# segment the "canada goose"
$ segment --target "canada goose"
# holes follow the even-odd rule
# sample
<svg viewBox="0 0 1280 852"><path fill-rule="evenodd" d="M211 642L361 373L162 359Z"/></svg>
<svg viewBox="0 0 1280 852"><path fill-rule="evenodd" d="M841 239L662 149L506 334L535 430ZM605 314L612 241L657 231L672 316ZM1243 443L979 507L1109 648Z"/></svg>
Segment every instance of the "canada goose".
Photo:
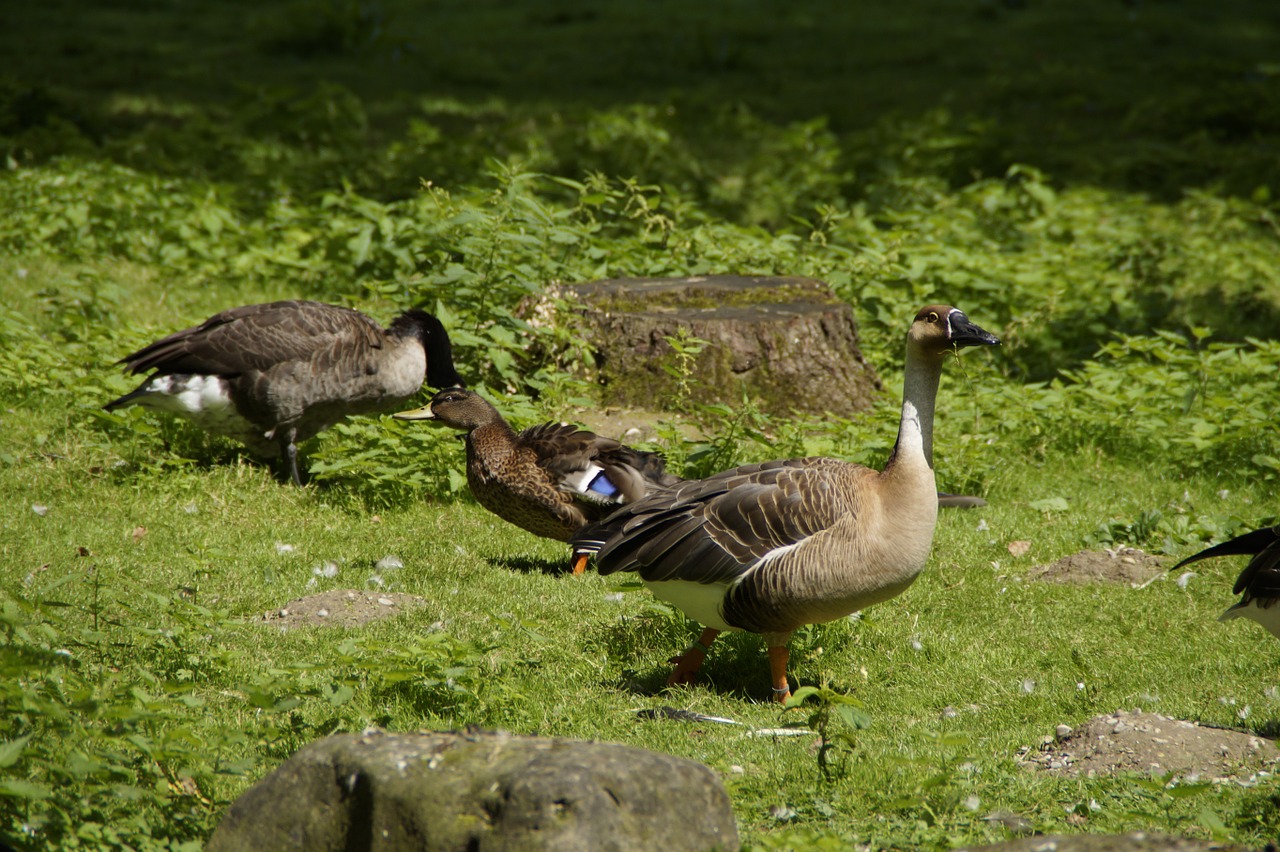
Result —
<svg viewBox="0 0 1280 852"><path fill-rule="evenodd" d="M996 337L973 324L960 309L940 305L921 308L907 334L904 393L897 442L883 472L829 458L810 457L750 464L648 495L576 534L570 543L581 552L595 552L600 574L634 570L655 595L681 608L688 616L706 626L698 641L676 658L668 684L691 683L716 635L727 629L763 633L767 645L774 693L779 702L789 697L787 640L802 625L834 620L903 592L922 570L929 553L939 505L931 456L935 402L943 363L948 353L967 345L1000 343Z"/></svg>
<svg viewBox="0 0 1280 852"><path fill-rule="evenodd" d="M567 542L578 529L605 516L621 505L638 499L655 487L666 487L682 480L666 472L661 455L635 450L619 442L567 424L547 423L516 432L489 402L473 391L455 388L437 393L425 407L392 415L401 420L432 420L465 432L466 468L469 487L480 504L503 519L539 536ZM588 556L575 554L573 573L582 573Z"/></svg>
<svg viewBox="0 0 1280 852"><path fill-rule="evenodd" d="M1280 607L1275 606L1280 600L1280 525L1250 532L1199 552L1179 562L1171 571L1207 558L1234 555L1249 555L1253 556L1235 582L1232 594L1242 594L1242 599L1221 614L1220 622L1239 617L1252 619L1280 639Z"/></svg>
<svg viewBox="0 0 1280 852"><path fill-rule="evenodd" d="M295 446L350 415L392 410L416 394L425 381L436 388L462 383L454 368L450 341L442 324L433 315L415 308L404 312L385 330L364 314L351 309L310 301L291 300L243 306L223 311L199 325L172 334L120 359L132 375L155 370L137 389L105 405L108 411L134 404L183 416L207 431L235 438L266 459L284 455L291 480L300 485Z"/></svg>

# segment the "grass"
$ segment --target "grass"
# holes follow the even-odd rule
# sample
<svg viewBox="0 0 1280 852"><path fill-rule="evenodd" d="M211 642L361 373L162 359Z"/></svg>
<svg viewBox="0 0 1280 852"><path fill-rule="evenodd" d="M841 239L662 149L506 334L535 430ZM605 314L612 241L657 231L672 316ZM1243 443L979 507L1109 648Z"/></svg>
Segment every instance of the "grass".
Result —
<svg viewBox="0 0 1280 852"><path fill-rule="evenodd" d="M709 763L728 779L746 838L765 841L780 829L767 807L788 806L805 827L855 826L859 841L907 846L998 838L1001 832L978 819L990 809L1011 809L1049 830L1063 828L1061 804L1098 799L1095 828L1133 827L1129 789L1116 780L1068 781L1030 776L1011 762L1019 747L1034 745L1058 723L1076 724L1095 713L1133 706L1225 726L1239 724L1234 710L1248 703L1260 719L1280 711L1266 689L1277 684L1258 631L1212 624L1234 574L1233 566L1209 564L1187 592L1166 579L1143 590L1057 587L1021 582L1033 562L1076 549L1094 519L1086 512L1050 519L1024 506L1050 476L1070 502L1088 503L1098 490L1119 490L1140 475L1131 469L1044 470L1026 482L996 483L997 508L944 514L929 572L901 599L869 611L860 621L813 628L794 642L794 676L803 684L831 683L868 703L874 724L860 733L846 780L823 784L805 739L753 742L734 729L636 722L632 710L670 703L768 728L781 723L779 711L769 704L762 650L754 637L733 638L716 649L699 688L658 696L668 657L692 635L679 620L657 612L644 593L611 598L617 580L543 573L564 560L560 548L501 527L471 504L411 506L374 517L321 494L280 488L262 469L239 466L171 475L163 488L138 488L85 473L76 447L65 460L43 464L18 491L49 506L43 517L21 506L1 550L7 563L37 576L26 588L33 599L69 577L56 593L86 619L96 609L103 619L172 630L171 616L132 608L142 594L158 594L181 610L183 598L230 618L193 626L213 640L169 647L168 676L217 699L189 726L203 740L241 727L258 748L224 747L224 761L251 760L246 776L195 773L203 796L218 803L311 736L374 722L396 729L477 724L543 735L591 737L654 748ZM315 564L333 559L342 573L318 587L365 587L376 560L389 552L405 560L394 586L428 599L426 608L370 629L361 641L388 648L412 647L437 630L476 649L475 675L456 703L397 691L372 663L348 705L335 710L320 696L276 716L245 706L245 682L308 666L282 682L281 695L342 677L346 668L334 655L342 638L321 630L285 634L240 620L313 590ZM945 796L981 798L980 813L933 801L936 824L922 827L920 805L885 812L886 803L910 796L941 759L935 737L959 733L966 737L960 756L975 769L951 782ZM1171 483L1130 498L1133 508L1179 502L1189 486L1195 504L1248 512L1238 496L1225 503L1198 483ZM1226 822L1260 800L1261 792L1228 788L1213 806ZM105 670L112 670L139 640L106 629ZM1014 561L1002 547L1012 535L1033 540L1032 556ZM81 645L72 654L91 663L94 646ZM294 543L296 551L281 556L275 543ZM1263 826L1232 826L1246 838Z"/></svg>
<svg viewBox="0 0 1280 852"><path fill-rule="evenodd" d="M495 2L95 2L52 1L13 9L0 29L0 149L0 498L0 837L19 847L197 849L233 798L307 742L335 731L488 725L527 734L601 738L686 756L712 765L729 787L746 849L940 848L1002 839L1007 829L982 817L1009 810L1046 832L1153 830L1260 844L1280 832L1274 781L1156 804L1137 778L1060 779L1020 769L1015 757L1063 724L1128 707L1261 732L1279 715L1274 640L1249 623L1217 624L1240 560L1202 562L1185 589L1166 577L1141 589L1031 583L1030 567L1102 542L1131 543L1175 558L1273 518L1280 438L1274 419L1278 269L1276 12L1243 0L1193 10L1187 3L897 3L891 15L805 2L782 11L742 0L719 7L561 2L529 10ZM575 331L562 313L533 324L521 301L551 283L611 275L794 274L824 278L855 308L865 353L887 383L874 411L807 421L691 405L703 444L666 429L659 447L690 474L780 454L823 453L879 465L892 442L904 320L923 302L953 301L1007 344L946 367L935 447L941 487L989 497L982 511L942 513L928 570L904 595L850 619L801 631L792 642L794 678L860 699L871 727L831 723L854 744L824 776L811 737L755 740L736 727L637 720L634 710L670 704L767 728L803 717L771 705L760 639L734 635L717 642L696 688L663 693L668 658L696 635L682 617L617 578L563 576L564 550L497 522L459 491L460 447L444 430L370 419L329 431L304 447L316 481L303 491L282 486L229 443L144 412L104 416L99 406L133 386L110 364L139 345L230 305L292 296L355 304L383 321L413 303L446 316L463 372L520 424L571 416L593 404ZM275 631L253 617L310 591L351 586L417 593L427 605L360 630ZM386 554L404 560L399 571L374 569Z"/></svg>
<svg viewBox="0 0 1280 852"><path fill-rule="evenodd" d="M288 488L222 445L173 426L168 450L159 436L96 426L98 394L5 412L7 462L0 475L10 519L0 537L7 592L34 607L18 624L55 626L69 664L84 674L99 711L127 719L66 739L91 756L128 730L147 740L172 789L166 806L178 825L209 826L237 792L311 738L376 723L397 730L476 724L526 733L624 742L704 761L726 778L748 848L780 848L836 840L906 848L1000 839L1005 830L981 818L996 809L1020 813L1043 831L1067 831L1067 809L1096 799L1086 830L1171 829L1163 812L1135 818L1142 801L1124 779L1061 780L1018 769L1014 757L1063 723L1076 725L1095 714L1133 707L1233 727L1244 704L1258 721L1280 714L1270 640L1251 626L1216 624L1238 565L1207 562L1185 591L1166 578L1143 589L1051 586L1023 580L1030 566L1076 550L1103 518L1130 519L1153 507L1171 515L1258 518L1268 503L1265 488L1243 486L1224 494L1216 477L1161 477L1098 452L1005 464L987 471L988 509L943 512L929 569L906 594L860 617L802 631L793 642L793 675L801 685L829 684L864 701L872 718L836 781L823 780L808 738L751 740L739 728L636 721L635 709L671 704L768 728L792 719L768 702L767 670L758 637L736 636L717 644L697 687L664 694L665 659L689 642L694 629L641 592L625 591L617 578L562 576L563 548L502 524L468 501L421 499L375 509L345 486ZM298 630L283 634L250 618L313 590L369 586L377 560L390 553L404 560L386 587L423 596L427 606L360 631ZM1270 787L1227 787L1210 804L1234 838L1257 842L1275 830ZM28 763L43 784L78 772L52 758ZM109 826L110 807L89 795L78 818ZM943 418L939 449L959 444L969 425ZM124 460L189 454L195 463L151 468ZM1066 499L1068 511L1045 513L1030 505L1051 496ZM1015 560L1004 547L1013 538L1032 541L1031 553ZM1199 801L1173 811L1195 831ZM329 560L339 565L337 578L318 578L312 569ZM177 731L202 745L195 749L162 741ZM28 669L21 675L31 691L48 676ZM132 684L153 699L107 694ZM953 388L944 390L943 412L959 404ZM158 773L124 759L131 773Z"/></svg>

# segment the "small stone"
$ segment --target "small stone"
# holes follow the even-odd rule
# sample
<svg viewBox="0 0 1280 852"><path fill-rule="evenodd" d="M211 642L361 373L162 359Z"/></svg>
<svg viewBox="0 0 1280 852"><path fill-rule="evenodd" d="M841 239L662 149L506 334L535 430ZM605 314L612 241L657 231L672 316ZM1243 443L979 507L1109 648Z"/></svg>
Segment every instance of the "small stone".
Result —
<svg viewBox="0 0 1280 852"><path fill-rule="evenodd" d="M384 606L393 606L395 602L385 597L380 597L377 601L379 605Z"/></svg>
<svg viewBox="0 0 1280 852"><path fill-rule="evenodd" d="M35 503L31 505L32 511L39 516L43 517L47 514L48 508L45 504Z"/></svg>
<svg viewBox="0 0 1280 852"><path fill-rule="evenodd" d="M1031 547L1031 542L1026 540L1014 540L1007 543L1007 550L1015 558L1021 557L1027 554Z"/></svg>
<svg viewBox="0 0 1280 852"><path fill-rule="evenodd" d="M1055 727L1055 732L1058 738L1065 738L1069 736L1073 733L1073 728L1065 724L1060 724Z"/></svg>
<svg viewBox="0 0 1280 852"><path fill-rule="evenodd" d="M322 609L317 610L316 614L318 618L323 618L328 617L329 613L327 609L322 608Z"/></svg>

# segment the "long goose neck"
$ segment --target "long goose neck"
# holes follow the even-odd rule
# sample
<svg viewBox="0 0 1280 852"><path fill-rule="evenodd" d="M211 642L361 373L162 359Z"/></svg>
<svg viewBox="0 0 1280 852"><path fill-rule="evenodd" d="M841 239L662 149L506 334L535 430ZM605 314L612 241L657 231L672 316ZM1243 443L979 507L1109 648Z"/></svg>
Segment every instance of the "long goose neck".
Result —
<svg viewBox="0 0 1280 852"><path fill-rule="evenodd" d="M943 360L943 356L931 357L919 351L914 347L908 346L905 370L903 399L898 437L888 467L908 462L922 462L932 470L932 444L935 407Z"/></svg>

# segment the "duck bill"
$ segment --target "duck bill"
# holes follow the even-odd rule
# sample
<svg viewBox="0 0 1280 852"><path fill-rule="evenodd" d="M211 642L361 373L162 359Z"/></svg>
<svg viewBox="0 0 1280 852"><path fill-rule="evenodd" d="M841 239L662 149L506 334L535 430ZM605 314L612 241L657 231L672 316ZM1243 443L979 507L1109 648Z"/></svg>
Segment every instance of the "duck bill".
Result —
<svg viewBox="0 0 1280 852"><path fill-rule="evenodd" d="M430 404L420 408L394 413L393 418L407 421L430 420L436 419L436 416L432 410Z"/></svg>
<svg viewBox="0 0 1280 852"><path fill-rule="evenodd" d="M962 311L956 310L949 317L951 340L956 348L975 345L1000 345L999 338L971 322Z"/></svg>

